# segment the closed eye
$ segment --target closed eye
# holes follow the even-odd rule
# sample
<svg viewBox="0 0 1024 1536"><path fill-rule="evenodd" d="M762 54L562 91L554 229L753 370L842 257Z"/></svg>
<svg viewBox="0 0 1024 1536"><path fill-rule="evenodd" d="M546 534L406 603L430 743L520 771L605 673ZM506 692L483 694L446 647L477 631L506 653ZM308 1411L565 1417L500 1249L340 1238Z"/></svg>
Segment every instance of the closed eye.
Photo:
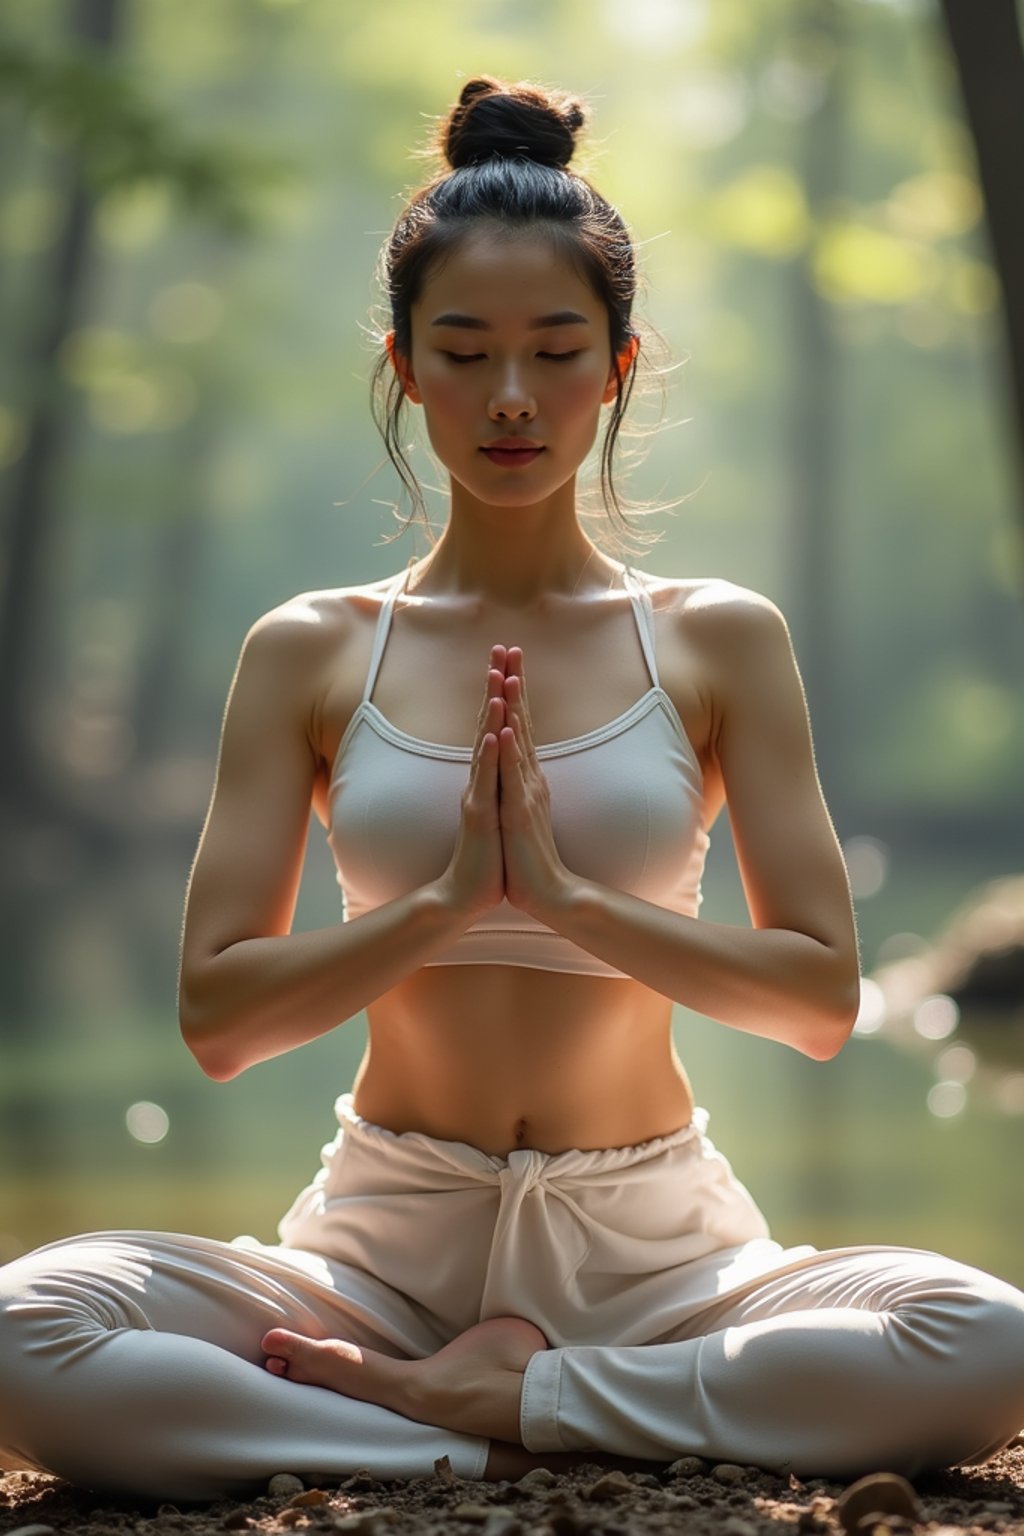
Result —
<svg viewBox="0 0 1024 1536"><path fill-rule="evenodd" d="M454 362L459 364L473 362L485 357L485 354L457 354L447 351L442 354ZM579 349L559 354L551 353L538 353L539 357L555 361L568 361L581 354L583 349Z"/></svg>

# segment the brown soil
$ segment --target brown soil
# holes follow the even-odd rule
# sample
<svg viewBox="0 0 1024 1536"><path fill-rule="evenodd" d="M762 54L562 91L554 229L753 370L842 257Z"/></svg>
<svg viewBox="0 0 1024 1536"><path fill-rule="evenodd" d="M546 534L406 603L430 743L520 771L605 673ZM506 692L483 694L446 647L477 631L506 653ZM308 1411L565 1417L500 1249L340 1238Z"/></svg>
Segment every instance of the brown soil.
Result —
<svg viewBox="0 0 1024 1536"><path fill-rule="evenodd" d="M648 1473L609 1472L605 1466L584 1464L558 1475L536 1471L513 1483L457 1480L443 1461L431 1477L385 1484L360 1471L341 1482L240 1502L231 1500L190 1507L111 1499L42 1475L17 1472L0 1477L0 1536L71 1532L79 1536L117 1536L177 1532L192 1536L231 1531L322 1533L348 1531L358 1536L539 1536L641 1536L662 1531L691 1536L955 1536L1024 1531L1024 1434L983 1466L924 1474L915 1480L919 1518L873 1516L844 1531L837 1503L847 1482L777 1476L754 1468L725 1469L689 1459Z"/></svg>

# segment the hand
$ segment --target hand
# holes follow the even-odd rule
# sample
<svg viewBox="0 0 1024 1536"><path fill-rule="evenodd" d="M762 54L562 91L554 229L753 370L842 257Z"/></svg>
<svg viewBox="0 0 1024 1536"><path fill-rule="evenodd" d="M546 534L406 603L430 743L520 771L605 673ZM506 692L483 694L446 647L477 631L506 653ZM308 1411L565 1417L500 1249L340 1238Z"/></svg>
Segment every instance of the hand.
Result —
<svg viewBox="0 0 1024 1536"><path fill-rule="evenodd" d="M503 860L499 815L499 735L507 713L503 698L505 647L493 646L483 700L480 708L469 777L461 798L461 813L453 856L439 883L447 901L458 910L466 913L470 924L501 901L504 893Z"/></svg>
<svg viewBox="0 0 1024 1536"><path fill-rule="evenodd" d="M560 857L554 840L550 815L550 792L548 782L540 767L533 741L521 647L510 647L505 655L504 684L506 723L499 732L499 790L501 839L504 857L505 894L511 904L544 922L547 914L564 896L572 877Z"/></svg>

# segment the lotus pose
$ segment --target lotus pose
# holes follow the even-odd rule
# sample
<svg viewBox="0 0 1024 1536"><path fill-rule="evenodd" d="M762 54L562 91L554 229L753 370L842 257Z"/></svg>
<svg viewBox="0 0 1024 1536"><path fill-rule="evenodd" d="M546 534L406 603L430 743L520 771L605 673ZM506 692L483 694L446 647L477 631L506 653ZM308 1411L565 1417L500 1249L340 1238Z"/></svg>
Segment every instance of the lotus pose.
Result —
<svg viewBox="0 0 1024 1536"><path fill-rule="evenodd" d="M306 592L259 618L246 636L226 709L214 794L189 884L180 976L181 1031L200 1068L219 1082L336 1029L366 1009L369 1045L315 1175L278 1222L278 1242L111 1230L50 1243L0 1269L0 1468L39 1468L94 1488L190 1500L255 1491L275 1472L426 1476L443 1455L462 1478L503 1478L537 1465L664 1463L689 1454L832 1478L985 1461L1024 1424L1024 1294L999 1278L930 1251L887 1245L784 1248L709 1133L670 1033L673 1002L824 1062L849 1039L859 1001L857 940L844 864L817 779L805 701L785 621L772 601L728 581L651 575L601 549L582 526L576 479L606 414L602 487L614 527L613 447L638 364L634 252L622 217L570 163L585 109L562 92L482 77L469 81L438 131L447 166L410 199L381 253L390 322L373 381L388 451L418 494L398 444L403 411L417 408L449 480L450 516L428 553L385 581ZM290 932L311 806L327 829L344 899L344 920L313 932ZM711 825L727 804L752 923L743 927L698 919L701 876Z"/></svg>

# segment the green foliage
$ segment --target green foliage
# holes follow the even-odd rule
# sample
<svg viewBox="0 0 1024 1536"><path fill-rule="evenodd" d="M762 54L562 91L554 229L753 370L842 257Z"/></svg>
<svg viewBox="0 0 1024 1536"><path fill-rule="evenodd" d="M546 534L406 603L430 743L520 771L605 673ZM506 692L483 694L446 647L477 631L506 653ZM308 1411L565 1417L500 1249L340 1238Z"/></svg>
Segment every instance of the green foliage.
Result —
<svg viewBox="0 0 1024 1536"><path fill-rule="evenodd" d="M193 139L182 132L175 118L154 104L122 62L107 60L84 48L47 54L13 38L0 36L0 93L28 110L42 112L53 136L79 153L87 180L97 194L117 192L151 183L167 183L183 210L210 218L235 236L256 234L263 222L259 200L269 185L285 183L293 171L283 159L235 143Z"/></svg>

